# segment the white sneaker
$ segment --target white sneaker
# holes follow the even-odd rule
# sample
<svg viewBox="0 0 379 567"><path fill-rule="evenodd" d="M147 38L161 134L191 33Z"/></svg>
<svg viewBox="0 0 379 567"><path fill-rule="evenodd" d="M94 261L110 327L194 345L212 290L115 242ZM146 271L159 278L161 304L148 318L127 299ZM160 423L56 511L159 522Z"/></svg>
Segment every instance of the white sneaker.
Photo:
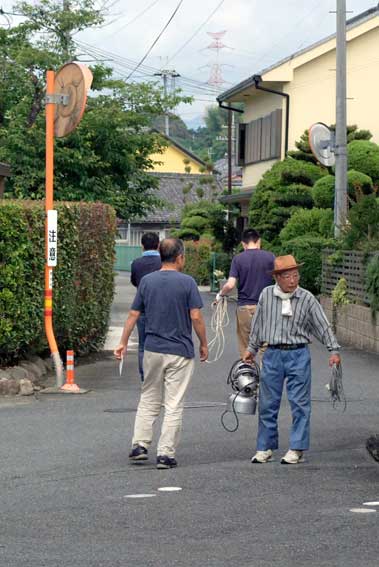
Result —
<svg viewBox="0 0 379 567"><path fill-rule="evenodd" d="M273 452L270 448L269 450L261 451L257 451L256 454L252 457L251 462L254 463L265 463L271 460L273 453Z"/></svg>
<svg viewBox="0 0 379 567"><path fill-rule="evenodd" d="M304 458L303 457L303 451L297 450L291 450L290 448L281 460L282 465L283 464L298 464L302 462L303 462Z"/></svg>

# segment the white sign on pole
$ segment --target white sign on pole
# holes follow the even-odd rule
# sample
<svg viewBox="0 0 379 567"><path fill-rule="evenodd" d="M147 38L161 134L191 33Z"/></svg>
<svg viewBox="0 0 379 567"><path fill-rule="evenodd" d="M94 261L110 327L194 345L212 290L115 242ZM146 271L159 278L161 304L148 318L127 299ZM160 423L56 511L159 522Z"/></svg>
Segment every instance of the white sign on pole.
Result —
<svg viewBox="0 0 379 567"><path fill-rule="evenodd" d="M57 264L57 210L49 210L47 213L48 235L48 246L47 265L54 268Z"/></svg>

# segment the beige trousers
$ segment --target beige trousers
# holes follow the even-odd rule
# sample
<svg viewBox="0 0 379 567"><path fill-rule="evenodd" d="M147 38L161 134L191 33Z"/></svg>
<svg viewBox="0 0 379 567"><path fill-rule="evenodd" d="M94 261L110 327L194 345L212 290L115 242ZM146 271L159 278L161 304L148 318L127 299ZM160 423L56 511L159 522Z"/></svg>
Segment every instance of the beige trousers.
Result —
<svg viewBox="0 0 379 567"><path fill-rule="evenodd" d="M164 416L156 455L166 455L173 458L180 438L184 400L184 396L194 371L194 360L175 355L158 353L145 350L143 363L144 371L144 380L141 390L141 395L136 416L132 446L139 444L148 449L152 441L154 423L160 414L162 402L164 406Z"/></svg>
<svg viewBox="0 0 379 567"><path fill-rule="evenodd" d="M247 349L251 327L252 320L256 310L256 305L245 305L243 306L238 306L236 314L237 324L237 329L238 345L240 353L241 358Z"/></svg>

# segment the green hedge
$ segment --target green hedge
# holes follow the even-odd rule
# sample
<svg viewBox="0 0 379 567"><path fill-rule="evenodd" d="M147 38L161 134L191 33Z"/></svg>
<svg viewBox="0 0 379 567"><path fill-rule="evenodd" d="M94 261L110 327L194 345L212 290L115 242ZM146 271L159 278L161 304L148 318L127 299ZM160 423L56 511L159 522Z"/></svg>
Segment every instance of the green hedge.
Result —
<svg viewBox="0 0 379 567"><path fill-rule="evenodd" d="M55 204L58 214L58 265L54 272L53 300L54 304L54 329L59 349L63 352L70 347L79 355L98 349L105 337L114 289L113 277L115 224L115 213L110 206L99 203L60 203ZM44 302L44 223L45 215L43 202L11 201L0 201L0 366L9 363L28 353L40 353L49 352L44 332L43 306Z"/></svg>
<svg viewBox="0 0 379 567"><path fill-rule="evenodd" d="M211 244L207 241L191 242L186 240L185 245L185 263L184 272L194 278L198 285L206 285L210 283L211 261Z"/></svg>

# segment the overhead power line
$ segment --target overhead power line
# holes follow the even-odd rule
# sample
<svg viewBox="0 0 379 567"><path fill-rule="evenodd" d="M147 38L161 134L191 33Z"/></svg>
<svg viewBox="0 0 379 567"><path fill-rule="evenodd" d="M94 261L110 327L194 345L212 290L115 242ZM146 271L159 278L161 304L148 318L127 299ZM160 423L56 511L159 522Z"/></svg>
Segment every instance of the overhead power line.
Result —
<svg viewBox="0 0 379 567"><path fill-rule="evenodd" d="M117 54L94 46L81 41L75 41L76 45L86 53L96 60L104 61L104 59L110 60L115 67L128 70L129 71L135 69L136 65L136 61L121 56ZM219 93L217 90L203 82L181 75L180 80L180 86L186 89L191 89L192 91L197 91L205 95L214 96ZM140 78L148 76L153 78L160 69L144 64L140 66L136 72Z"/></svg>
<svg viewBox="0 0 379 567"><path fill-rule="evenodd" d="M194 38L201 30L210 20L213 16L219 9L225 1L226 0L221 0L214 10L211 13L196 30L186 42L176 51L172 57L168 59L167 63L168 63L174 59Z"/></svg>
<svg viewBox="0 0 379 567"><path fill-rule="evenodd" d="M134 73L146 59L165 31L175 16L183 2L183 0L180 0L174 11L167 22L163 28L140 61L139 62L135 68L128 76L125 80L129 80L132 77Z"/></svg>
<svg viewBox="0 0 379 567"><path fill-rule="evenodd" d="M152 2L140 12L133 18L129 21L127 22L110 34L101 39L102 42L110 37L113 37L121 31L125 29L129 26L131 25L141 17L159 2L161 0L155 0Z"/></svg>

